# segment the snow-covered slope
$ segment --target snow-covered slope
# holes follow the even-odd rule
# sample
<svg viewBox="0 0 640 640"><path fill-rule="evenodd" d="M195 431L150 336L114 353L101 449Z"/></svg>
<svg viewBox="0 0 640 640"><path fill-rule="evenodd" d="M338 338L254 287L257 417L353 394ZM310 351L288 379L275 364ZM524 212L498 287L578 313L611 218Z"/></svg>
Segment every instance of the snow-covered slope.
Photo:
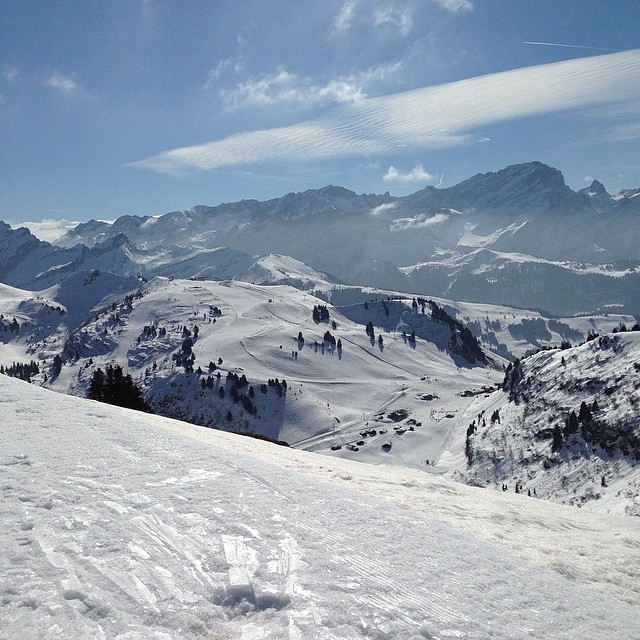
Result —
<svg viewBox="0 0 640 640"><path fill-rule="evenodd" d="M261 286L238 282L185 281L156 278L115 305L109 306L57 345L66 362L57 377L50 375L48 383L53 389L85 396L95 369L118 363L135 378L151 405L160 413L211 427L253 433L327 453L332 445L342 446L334 455L355 456L377 462L394 462L422 467L438 458L459 412L472 401L474 394L493 389L502 378L502 359L492 366L466 360L462 335L457 335L457 346L451 346L452 327L433 316L431 307L413 308L411 300L385 300L341 307L328 306L329 319L313 319L313 307L324 306L320 299L288 286ZM51 340L30 345L35 353L44 348L50 355L55 343ZM362 440L361 431L377 426L375 437L365 437L367 446L354 444ZM374 329L374 340L364 331L370 321ZM394 443L391 452L382 448L390 439ZM245 377L248 384L233 380L232 376Z"/></svg>
<svg viewBox="0 0 640 640"><path fill-rule="evenodd" d="M452 351L451 326L432 317L433 309L423 301L414 308L411 300L388 296L362 303L328 306L329 320L314 321L313 308L324 303L312 295L287 286L259 286L245 283L155 279L139 289L108 274L94 272L76 275L62 285L36 295L9 288L0 309L6 318L0 364L37 360L42 372L32 380L60 391L85 396L94 372L117 363L133 377L157 412L207 426L257 434L336 457L349 457L377 464L400 464L438 472L447 471L451 463L441 457L450 440L465 432L468 407L501 384L507 361L493 353L488 366L478 361L471 363L460 356L462 341ZM473 331L487 347L512 358L535 348L582 342L595 333L607 333L623 322L632 327L633 317L617 316L547 319L534 312L436 299L438 307ZM264 268L296 267L275 256ZM60 372L53 375L53 361L56 354L64 359ZM375 332L373 341L364 330L370 321ZM16 316L20 330L8 328ZM103 298L114 287L121 293ZM327 331L337 344L327 340Z"/></svg>
<svg viewBox="0 0 640 640"><path fill-rule="evenodd" d="M622 326L633 327L638 320L635 315L618 313L611 309L596 313L562 316L556 316L522 307L518 308L505 305L467 302L434 296L428 296L453 317L469 328L486 350L505 356L511 360L546 347L557 347L565 343L573 345L583 342L591 335L611 332ZM325 285L318 286L314 293L337 306L358 303L363 304L366 300L407 297L402 292L366 287L357 287L346 285Z"/></svg>
<svg viewBox="0 0 640 640"><path fill-rule="evenodd" d="M459 430L446 458L452 465L453 475L479 485L520 491L593 510L640 515L640 331L605 334L577 347L544 351L509 365L502 390L476 403L467 413L468 430Z"/></svg>
<svg viewBox="0 0 640 640"><path fill-rule="evenodd" d="M157 275L171 277L219 280L230 279L269 284L286 283L304 289L325 288L339 281L336 278L320 272L287 255L270 254L261 256L214 244L206 232L200 237L196 232L187 244L179 245L170 243L171 230L165 228L175 221L174 216L161 224L167 234L164 241L134 243L121 232L114 235L101 232L97 235L101 242L88 242L92 248L76 243L65 249L39 241L24 228L14 230L0 221L0 281L15 287L37 291L60 284L79 271L109 272L122 276L151 278ZM82 224L80 229L112 228L108 223L91 223ZM131 229L131 220L117 221L113 226L120 230ZM148 218L145 226L160 225L157 218Z"/></svg>
<svg viewBox="0 0 640 640"><path fill-rule="evenodd" d="M9 365L13 362L24 362L34 358L42 362L54 356L71 333L92 317L93 308L110 304L110 298L118 299L140 286L140 279L115 275L108 272L78 270L60 283L42 291L27 291L0 284L0 342L3 346L0 352L0 364Z"/></svg>
<svg viewBox="0 0 640 640"><path fill-rule="evenodd" d="M607 313L560 317L550 317L535 311L498 305L476 304L435 298L436 302L454 317L464 323L473 333L487 350L492 350L513 360L544 348L576 345L586 341L591 335L610 333L622 326L631 329L636 323L635 316L615 313Z"/></svg>
<svg viewBox="0 0 640 640"><path fill-rule="evenodd" d="M456 347L451 346L451 325L432 317L434 309L423 300L414 307L411 300L385 295L375 300L327 307L328 320L313 320L313 307L324 306L320 299L288 286L259 286L246 283L156 279L139 288L138 281L99 272L77 273L58 286L35 294L3 286L0 331L0 366L36 361L41 373L30 375L33 382L85 397L95 371L117 363L134 378L157 413L220 429L256 434L330 456L350 458L375 464L405 465L434 473L465 471L464 434L475 416L477 402L501 384L508 361L490 352L488 363L463 359L460 326L469 327L487 347L512 359L534 349L581 343L597 333L607 333L624 323L633 327L634 317L615 316L548 319L534 312L436 299L437 306L458 322ZM632 468L603 459L600 471L633 482ZM266 271L287 267L290 273L304 274L298 266L276 256L264 263ZM544 494L558 500L581 488L578 481L568 483L565 491ZM634 354L623 352L619 366L629 366ZM344 299L368 292L339 289ZM371 321L375 339L366 336L365 327ZM60 372L55 372L55 356L62 358ZM576 370L576 388L583 384Z"/></svg>
<svg viewBox="0 0 640 640"><path fill-rule="evenodd" d="M344 640L360 637L382 639L523 638L636 638L640 636L640 593L637 566L637 528L633 519L592 514L521 496L497 494L459 485L417 471L376 467L311 454L50 392L0 375L0 420L4 426L0 447L0 472L3 498L0 567L0 627L4 636L15 640L121 638L130 640L196 638L242 639L309 638Z"/></svg>
<svg viewBox="0 0 640 640"><path fill-rule="evenodd" d="M570 260L549 260L518 252L499 252L484 248L474 249L467 252L457 250L424 263L401 268L413 291L442 291L442 296L454 299L542 310L551 315L594 314L614 310L635 314L640 307L640 269L636 259L617 266L608 263L601 265ZM523 248L530 252L534 247L526 242ZM561 238L570 232L558 230ZM602 233L614 233L610 230Z"/></svg>
<svg viewBox="0 0 640 640"><path fill-rule="evenodd" d="M328 289L337 283L336 279L327 274L319 272L300 261L285 255L270 254L265 256L260 256L243 275L240 279L246 282L269 285L280 284L286 284L302 290Z"/></svg>

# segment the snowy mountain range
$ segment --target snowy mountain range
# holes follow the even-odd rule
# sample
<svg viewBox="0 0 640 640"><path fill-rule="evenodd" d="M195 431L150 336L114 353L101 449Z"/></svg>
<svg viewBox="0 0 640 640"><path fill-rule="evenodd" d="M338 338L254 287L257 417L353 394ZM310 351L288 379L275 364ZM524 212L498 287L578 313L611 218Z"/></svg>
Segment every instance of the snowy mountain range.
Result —
<svg viewBox="0 0 640 640"><path fill-rule="evenodd" d="M534 377L547 382L517 396L537 398L528 404L505 403L505 391L498 391L509 364L542 349L572 348L622 328L637 326L638 318L620 311L638 312L638 246L629 230L640 212L637 189L611 196L598 181L577 193L568 188L560 171L535 162L476 176L447 190L430 187L405 198L356 194L334 186L267 201L248 201L151 217L124 216L111 223L93 221L80 225L54 245L39 241L27 231L0 224L0 342L0 367L60 392L87 396L96 371L121 366L156 412L204 426L250 434L338 457L427 469L498 489L505 485L598 510L610 509L611 501L589 497L621 496L613 510L634 514L638 508L636 431L631 427L622 443L617 427L639 421L635 401L618 402L613 409L604 388L591 389L593 398L582 398L586 366L555 365ZM572 436L558 448L548 436L584 401L610 407L597 417L603 436L596 441ZM637 378L635 350L615 350L611 367ZM486 396L489 404L511 419L487 422L480 400ZM549 408L559 379L567 385L565 395ZM518 446L497 446L517 427ZM385 290L365 286L366 282L393 282L399 287ZM563 318L527 308L570 310ZM592 454L610 440L618 444L597 458ZM559 481L572 468L579 467L575 481ZM624 393L634 399L635 381ZM314 315L323 306L326 318ZM514 299L517 309L503 302Z"/></svg>
<svg viewBox="0 0 640 640"><path fill-rule="evenodd" d="M299 270L314 272L296 285L314 288L313 281L368 286L474 302L483 302L543 310L553 314L591 313L611 308L634 314L640 305L640 250L633 232L640 214L640 189L629 189L611 196L599 181L575 193L566 185L560 171L535 161L475 176L450 188L428 187L410 196L360 195L339 187L326 187L262 202L250 200L213 207L201 206L156 217L123 216L110 223L93 220L75 227L53 245L36 240L28 231L0 225L0 281L26 289L42 289L53 285L78 268L107 270L124 275L230 278L252 282L258 268L253 265L271 254L284 256L283 261L298 261ZM288 266L282 275L296 279Z"/></svg>
<svg viewBox="0 0 640 640"><path fill-rule="evenodd" d="M640 214L640 189L609 195L599 181L576 193L567 187L560 172L537 162L474 177L448 190L430 187L405 198L361 195L333 186L264 202L248 201L151 217L124 216L111 223L89 221L51 245L0 222L0 374L0 415L6 431L0 451L3 496L0 629L9 637L237 638L244 640L322 638L631 638L640 637L640 598L635 517L640 515L640 330L640 257L633 226ZM154 416L110 406L127 396L140 398Z"/></svg>

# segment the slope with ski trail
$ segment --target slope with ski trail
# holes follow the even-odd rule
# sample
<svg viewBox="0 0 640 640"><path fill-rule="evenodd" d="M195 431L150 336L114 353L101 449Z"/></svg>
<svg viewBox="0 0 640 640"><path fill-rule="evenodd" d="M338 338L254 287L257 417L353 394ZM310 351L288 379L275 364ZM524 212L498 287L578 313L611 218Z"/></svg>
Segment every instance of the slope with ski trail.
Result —
<svg viewBox="0 0 640 640"><path fill-rule="evenodd" d="M629 637L640 634L640 598L633 605L534 563L425 513L349 488L369 466L315 456L265 443L47 392L14 380L1 378L0 418L5 425L0 456L0 480L3 496L1 543L7 552L0 561L1 629L11 638L221 638L475 638L542 638ZM342 487L303 471L322 464L331 466L324 479L337 475ZM593 533L587 523L568 532L572 545ZM495 509L494 528L500 528L500 509L491 506L491 494L484 506ZM472 489L457 486L455 492L470 493Z"/></svg>

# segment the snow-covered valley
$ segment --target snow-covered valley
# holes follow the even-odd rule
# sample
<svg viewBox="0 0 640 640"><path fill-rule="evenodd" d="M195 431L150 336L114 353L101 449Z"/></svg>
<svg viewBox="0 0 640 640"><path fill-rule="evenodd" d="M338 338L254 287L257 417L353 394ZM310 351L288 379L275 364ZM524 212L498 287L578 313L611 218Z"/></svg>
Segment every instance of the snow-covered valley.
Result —
<svg viewBox="0 0 640 640"><path fill-rule="evenodd" d="M584 387L593 358L587 347L569 347L598 334L606 335L633 322L633 317L608 315L557 319L505 307L390 295L335 307L295 287L158 278L138 285L131 293L104 298L91 312L88 303L124 283L105 273L76 273L74 284L36 294L6 287L0 365L9 368L16 362L40 364L28 378L58 392L87 397L96 374L118 365L140 389L146 401L156 413L208 427L263 437L335 458L346 458L378 465L410 467L499 490L503 487L605 512L634 514L638 508L637 450L630 442L617 444L603 458L583 443L559 453L553 450L553 426L563 427L571 410L597 399L608 422L599 428L610 438L616 424L636 424L636 363L639 359L636 348L602 351L610 373L601 372L602 384ZM509 395L500 389L512 358L550 347L540 355L553 365L543 378L538 372L531 402L508 403ZM464 326L471 327L485 350L465 359ZM628 390L610 398L605 392L620 371L627 371ZM632 345L637 332L623 332L616 339ZM556 403L553 399L560 375L565 389ZM502 421L490 420L496 410L502 412Z"/></svg>

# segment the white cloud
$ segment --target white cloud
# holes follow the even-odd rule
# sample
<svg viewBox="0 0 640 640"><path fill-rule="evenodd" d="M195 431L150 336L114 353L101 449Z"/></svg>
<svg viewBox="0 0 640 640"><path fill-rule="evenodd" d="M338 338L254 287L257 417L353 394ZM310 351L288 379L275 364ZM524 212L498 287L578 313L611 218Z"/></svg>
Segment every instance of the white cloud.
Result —
<svg viewBox="0 0 640 640"><path fill-rule="evenodd" d="M399 2L389 2L385 0L369 0L365 3L360 0L346 0L343 5L333 24L333 36L345 34L350 31L358 17L358 26L369 28L373 27L377 28L385 26L395 29L403 36L407 36L413 25L413 15L416 9L415 0L403 0ZM441 5L443 0L432 0ZM468 0L457 0L464 2ZM364 8L360 12L360 7Z"/></svg>
<svg viewBox="0 0 640 640"><path fill-rule="evenodd" d="M625 142L640 139L640 122L630 122L604 128L596 137L597 141L609 143L616 142Z"/></svg>
<svg viewBox="0 0 640 640"><path fill-rule="evenodd" d="M308 108L320 105L346 104L362 100L367 97L366 92L367 87L374 82L383 80L400 69L403 63L398 63L374 66L362 72L335 78L323 85L314 84L310 79L290 72L283 68L272 74L266 74L244 81L232 89L220 91L220 95L228 110L258 106L263 107L281 104L298 105Z"/></svg>
<svg viewBox="0 0 640 640"><path fill-rule="evenodd" d="M400 9L394 6L387 6L378 8L374 11L373 18L374 26L378 27L388 25L398 28L399 32L404 36L408 34L413 25L413 18L410 9L407 7Z"/></svg>
<svg viewBox="0 0 640 640"><path fill-rule="evenodd" d="M269 161L301 161L331 159L339 155L378 154L384 150L385 146L377 141L353 138L347 130L342 131L330 121L318 120L275 129L239 133L219 141L164 152L142 161L130 163L129 166L149 169L174 175L181 175L188 169L211 170L226 166L236 166Z"/></svg>
<svg viewBox="0 0 640 640"><path fill-rule="evenodd" d="M32 221L21 222L15 225L11 225L13 228L24 227L28 228L32 234L40 239L48 242L52 242L64 234L71 229L75 228L80 223L63 219L44 219L38 222Z"/></svg>
<svg viewBox="0 0 640 640"><path fill-rule="evenodd" d="M356 14L357 8L361 3L361 0L346 0L343 5L338 15L334 21L334 34L344 34L349 30Z"/></svg>
<svg viewBox="0 0 640 640"><path fill-rule="evenodd" d="M471 11L473 8L473 4L471 0L431 0L444 9L455 13L463 11Z"/></svg>
<svg viewBox="0 0 640 640"><path fill-rule="evenodd" d="M383 181L394 182L428 182L433 180L433 176L424 169L421 163L416 163L414 169L406 173L399 172L392 164L388 169L386 173L383 177Z"/></svg>
<svg viewBox="0 0 640 640"><path fill-rule="evenodd" d="M393 220L389 227L390 231L395 232L425 228L437 225L450 219L448 215L439 213L431 216L424 214L409 218L400 218Z"/></svg>
<svg viewBox="0 0 640 640"><path fill-rule="evenodd" d="M220 78L227 68L231 65L232 59L231 57L224 59L219 61L213 69L209 73L205 85L206 88L210 88L214 86L219 78Z"/></svg>
<svg viewBox="0 0 640 640"><path fill-rule="evenodd" d="M8 82L14 82L18 79L19 71L15 68L8 68L3 71L2 78Z"/></svg>
<svg viewBox="0 0 640 640"><path fill-rule="evenodd" d="M275 74L265 74L257 78L253 78L238 84L233 90L221 90L220 94L226 106L230 110L246 107L267 106L285 103L309 106L325 103L341 104L365 98L362 87L346 79L339 79L333 80L323 86L314 85L307 79L281 68Z"/></svg>
<svg viewBox="0 0 640 640"><path fill-rule="evenodd" d="M375 216L384 214L392 211L396 209L398 205L394 201L389 203L384 203L376 207L371 210L370 215Z"/></svg>
<svg viewBox="0 0 640 640"><path fill-rule="evenodd" d="M211 89L217 84L218 80L230 71L239 74L243 69L244 65L243 60L245 57L245 39L239 34L236 39L237 41L237 47L234 54L226 58L219 60L214 67L210 70L204 85L206 89Z"/></svg>
<svg viewBox="0 0 640 640"><path fill-rule="evenodd" d="M192 168L208 170L269 161L302 162L396 152L400 149L417 150L444 148L471 142L478 138L472 130L494 123L580 108L638 104L640 100L640 49L620 53L590 57L525 68L374 98L357 100L332 109L323 117L290 126L239 133L217 141L167 151L130 165L174 174Z"/></svg>
<svg viewBox="0 0 640 640"><path fill-rule="evenodd" d="M58 73L56 73L47 80L47 85L62 93L67 94L75 92L79 88L77 83L71 78Z"/></svg>

